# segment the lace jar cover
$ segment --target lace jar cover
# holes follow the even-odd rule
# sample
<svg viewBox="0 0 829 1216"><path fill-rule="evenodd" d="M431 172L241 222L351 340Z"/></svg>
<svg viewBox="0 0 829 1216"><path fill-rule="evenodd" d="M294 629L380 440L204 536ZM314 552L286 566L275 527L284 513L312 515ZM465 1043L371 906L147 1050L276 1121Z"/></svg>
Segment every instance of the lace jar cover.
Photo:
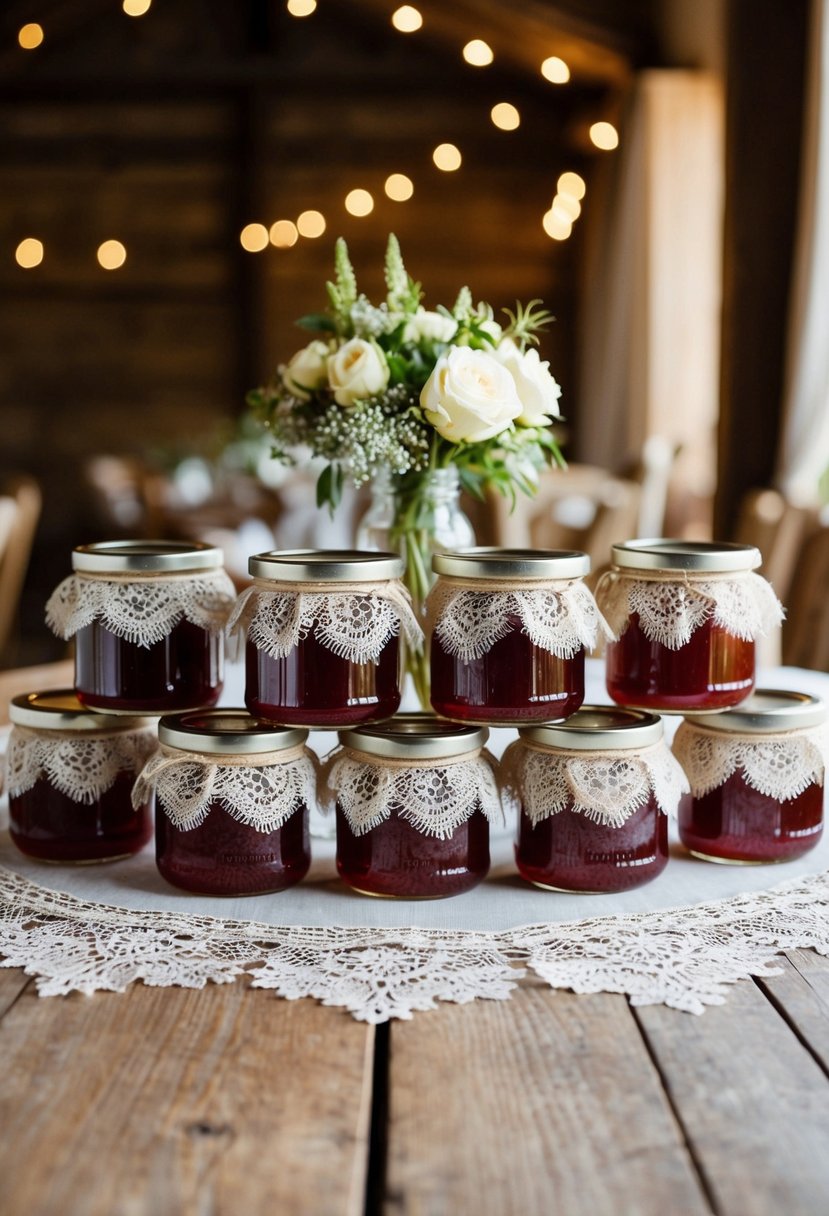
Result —
<svg viewBox="0 0 829 1216"><path fill-rule="evenodd" d="M632 615L636 614L641 629L647 639L675 651L688 644L693 633L709 619L727 633L744 641L754 641L782 623L784 610L771 586L763 577L752 572L724 575L700 574L689 572L674 573L638 571L634 574L612 570L604 574L597 585L596 600L613 634L618 637L624 632Z"/></svg>
<svg viewBox="0 0 829 1216"><path fill-rule="evenodd" d="M356 664L377 662L387 643L402 630L408 644L415 649L422 647L423 635L414 613L410 596L400 581L318 583L314 584L281 582L277 591L272 582L255 580L254 585L241 594L228 621L227 634L238 644L245 632L254 646L276 660L285 658L313 630L318 641L336 656Z"/></svg>
<svg viewBox="0 0 829 1216"><path fill-rule="evenodd" d="M521 806L534 827L554 815L568 809L604 826L619 828L653 795L661 813L675 815L682 794L689 791L687 777L663 741L636 751L626 750L594 752L549 748L519 739L507 749L502 762L505 787L511 798Z"/></svg>
<svg viewBox="0 0 829 1216"><path fill-rule="evenodd" d="M317 768L314 756L304 745L274 751L242 756L187 752L162 746L140 773L133 791L133 804L140 805L155 790L159 803L172 824L183 831L199 827L208 816L212 803L218 801L233 819L262 833L270 833L280 829L301 805L312 809L316 803Z"/></svg>
<svg viewBox="0 0 829 1216"><path fill-rule="evenodd" d="M15 725L11 730L5 761L5 781L7 793L14 798L28 791L42 778L61 793L76 802L92 806L112 786L120 773L133 775L139 772L158 746L155 732L150 730L96 732L94 736L85 737L77 731L42 731Z"/></svg>
<svg viewBox="0 0 829 1216"><path fill-rule="evenodd" d="M433 760L421 758L416 761L383 758L344 748L334 753L324 767L324 778L329 795L334 794L354 836L361 836L389 819L393 810L422 834L446 840L479 809L490 823L502 821L500 790L495 774L495 760L486 752L480 750Z"/></svg>
<svg viewBox="0 0 829 1216"><path fill-rule="evenodd" d="M97 619L114 635L142 648L149 648L166 638L183 618L213 634L219 634L224 629L235 600L236 592L232 581L223 569L206 571L148 575L132 572L122 575L111 574L75 573L63 580L51 595L46 607L46 623L58 637L67 640Z"/></svg>
<svg viewBox="0 0 829 1216"><path fill-rule="evenodd" d="M735 772L741 773L747 785L758 792L779 802L791 801L813 784L823 785L825 768L829 760L829 722L813 728L751 735L714 730L684 721L674 737L673 752L687 775L693 796L699 798L722 786Z"/></svg>
<svg viewBox="0 0 829 1216"><path fill-rule="evenodd" d="M476 587L470 590L468 581L457 580L442 575L428 597L426 614L430 627L447 653L466 662L479 659L514 628L510 617L519 617L522 630L535 646L563 659L572 659L581 649L592 650L596 645L600 632L610 639L612 634L591 593L581 580L513 580L505 590L504 580L476 580Z"/></svg>

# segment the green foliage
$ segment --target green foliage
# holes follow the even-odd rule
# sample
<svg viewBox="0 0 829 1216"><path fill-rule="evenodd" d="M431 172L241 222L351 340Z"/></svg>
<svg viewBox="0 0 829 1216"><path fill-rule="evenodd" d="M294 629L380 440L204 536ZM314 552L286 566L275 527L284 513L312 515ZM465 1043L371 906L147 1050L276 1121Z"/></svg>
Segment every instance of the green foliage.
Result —
<svg viewBox="0 0 829 1216"><path fill-rule="evenodd" d="M542 301L537 298L524 305L517 300L514 312L508 308L503 310L510 320L510 324L504 331L504 337L511 337L522 350L529 344L539 344L538 331L545 328L554 322L555 318L543 305Z"/></svg>
<svg viewBox="0 0 829 1216"><path fill-rule="evenodd" d="M410 278L405 268L398 240L394 234L389 234L385 262L385 279L388 293L387 301L390 311L410 314L415 312L422 297L421 286Z"/></svg>
<svg viewBox="0 0 829 1216"><path fill-rule="evenodd" d="M337 332L344 336L350 336L353 330L351 315L351 310L357 300L357 289L356 278L345 241L342 237L337 239L335 250L335 282L326 282L327 290Z"/></svg>

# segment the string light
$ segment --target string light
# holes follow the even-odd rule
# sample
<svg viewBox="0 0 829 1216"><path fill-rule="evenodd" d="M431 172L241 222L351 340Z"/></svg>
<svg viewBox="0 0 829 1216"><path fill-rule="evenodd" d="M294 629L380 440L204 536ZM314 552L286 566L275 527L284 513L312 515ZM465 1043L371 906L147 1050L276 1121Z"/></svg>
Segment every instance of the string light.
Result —
<svg viewBox="0 0 829 1216"><path fill-rule="evenodd" d="M462 52L464 60L472 66L481 67L489 66L494 61L494 53L488 44L484 41L480 39L473 39L464 46Z"/></svg>
<svg viewBox="0 0 829 1216"><path fill-rule="evenodd" d="M572 225L569 220L556 215L552 209L543 214L542 225L545 233L554 240L561 241L565 240L571 235Z"/></svg>
<svg viewBox="0 0 829 1216"><path fill-rule="evenodd" d="M317 0L287 0L287 10L291 16L302 18L312 15L317 8Z"/></svg>
<svg viewBox="0 0 829 1216"><path fill-rule="evenodd" d="M122 5L123 10L126 15L137 18L144 15L148 12L151 6L152 0L123 0Z"/></svg>
<svg viewBox="0 0 829 1216"><path fill-rule="evenodd" d="M509 131L517 129L520 124L520 114L518 110L513 104L506 102L501 102L493 106L491 112L491 119L494 125L500 129Z"/></svg>
<svg viewBox="0 0 829 1216"><path fill-rule="evenodd" d="M462 161L462 157L460 151L454 144L448 143L444 143L437 146L433 152L433 161L437 168L443 171L450 172L454 171L460 168Z"/></svg>
<svg viewBox="0 0 829 1216"><path fill-rule="evenodd" d="M570 69L566 62L562 59L556 56L552 56L547 58L542 62L540 70L543 77L552 83L557 84L566 84L570 79Z"/></svg>
<svg viewBox="0 0 829 1216"><path fill-rule="evenodd" d="M300 214L297 220L296 226L299 233L302 237L314 239L321 236L326 231L326 222L322 213L316 210L306 210Z"/></svg>
<svg viewBox="0 0 829 1216"><path fill-rule="evenodd" d="M27 269L36 267L43 261L44 251L43 243L39 239L30 237L22 240L18 245L15 252L15 260L20 267Z"/></svg>
<svg viewBox="0 0 829 1216"><path fill-rule="evenodd" d="M610 122L600 121L591 125L589 131L589 136L593 144L601 150L613 150L619 145L619 137L616 129Z"/></svg>
<svg viewBox="0 0 829 1216"><path fill-rule="evenodd" d="M581 200L584 196L586 192L586 184L583 178L579 174L572 171L566 171L559 176L557 183L557 190L560 195L577 200Z"/></svg>
<svg viewBox="0 0 829 1216"><path fill-rule="evenodd" d="M112 270L119 269L126 262L127 252L125 246L118 240L111 239L103 242L97 249L97 259L101 267L106 270Z"/></svg>
<svg viewBox="0 0 829 1216"><path fill-rule="evenodd" d="M359 217L364 217L371 213L374 207L374 202L373 197L368 190L358 188L349 192L345 200L345 209L352 215Z"/></svg>
<svg viewBox="0 0 829 1216"><path fill-rule="evenodd" d="M400 173L394 173L387 178L384 187L386 195L393 201L400 202L408 201L412 196L414 192L414 185L409 177Z"/></svg>
<svg viewBox="0 0 829 1216"><path fill-rule="evenodd" d="M411 33L415 32L421 28L423 24L423 19L421 14L418 9L410 5L403 5L392 14L391 21L392 25L398 32L405 33Z"/></svg>
<svg viewBox="0 0 829 1216"><path fill-rule="evenodd" d="M254 253L263 251L269 245L269 231L262 223L250 223L243 228L240 234L240 243L245 251Z"/></svg>
<svg viewBox="0 0 829 1216"><path fill-rule="evenodd" d="M269 231L269 239L271 244L278 248L289 248L296 244L299 236L299 232L297 226L291 220L279 220L272 225Z"/></svg>
<svg viewBox="0 0 829 1216"><path fill-rule="evenodd" d="M578 218L581 212L581 205L577 200L569 196L557 194L554 199L552 205L551 210L555 215L572 223Z"/></svg>
<svg viewBox="0 0 829 1216"><path fill-rule="evenodd" d="M19 44L22 49L30 50L35 49L41 45L44 39L44 32L42 26L37 23L27 23L20 28L18 35L18 40Z"/></svg>

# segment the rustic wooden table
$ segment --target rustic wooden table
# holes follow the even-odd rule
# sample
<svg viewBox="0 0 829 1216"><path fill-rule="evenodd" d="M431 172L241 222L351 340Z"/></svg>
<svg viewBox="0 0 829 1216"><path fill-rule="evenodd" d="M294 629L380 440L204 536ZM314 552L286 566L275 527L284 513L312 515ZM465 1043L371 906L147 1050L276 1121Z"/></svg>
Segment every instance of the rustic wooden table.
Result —
<svg viewBox="0 0 829 1216"><path fill-rule="evenodd" d="M829 1209L829 961L803 950L781 957L781 976L734 985L725 1004L696 1017L660 1007L632 1009L622 995L575 996L527 979L509 1001L450 1006L374 1029L310 1001L286 1002L242 982L196 991L135 986L124 995L40 999L22 970L0 971L0 1127L0 1210L6 1216L161 1216L177 1214L308 1216L415 1213L421 1216L578 1216L817 1215ZM0 712L12 691L62 683L71 673L65 668L0 675Z"/></svg>

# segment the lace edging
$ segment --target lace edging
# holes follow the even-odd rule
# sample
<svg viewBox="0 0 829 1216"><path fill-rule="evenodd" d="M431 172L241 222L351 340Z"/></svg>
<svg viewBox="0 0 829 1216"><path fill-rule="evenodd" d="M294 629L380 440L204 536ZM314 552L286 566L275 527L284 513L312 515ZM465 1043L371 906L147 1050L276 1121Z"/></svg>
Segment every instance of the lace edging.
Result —
<svg viewBox="0 0 829 1216"><path fill-rule="evenodd" d="M46 889L0 867L0 952L5 967L21 967L35 978L40 996L125 990L131 983L200 988L209 982L227 983L250 971L253 986L270 989L283 998L313 997L326 1005L344 1007L358 1020L376 1024L434 1008L439 1000L464 1003L477 999L507 1000L527 966L552 987L583 993L625 993L634 1005L660 1004L697 1014L726 1000L727 985L749 976L778 974L773 957L786 949L810 948L829 956L829 873L791 880L769 890L690 907L553 924L528 925L500 933L414 929L276 927L261 923L173 913L137 912L89 902Z"/></svg>

